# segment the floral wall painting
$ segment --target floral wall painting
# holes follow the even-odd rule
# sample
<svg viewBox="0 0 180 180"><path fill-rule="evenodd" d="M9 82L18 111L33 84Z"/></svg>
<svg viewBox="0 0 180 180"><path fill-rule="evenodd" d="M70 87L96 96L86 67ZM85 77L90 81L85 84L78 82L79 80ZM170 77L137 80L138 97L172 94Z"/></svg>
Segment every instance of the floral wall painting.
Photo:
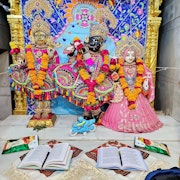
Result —
<svg viewBox="0 0 180 180"><path fill-rule="evenodd" d="M63 56L62 49L68 45L73 39L76 36L83 40L87 36L89 35L89 28L91 24L95 23L93 13L96 8L108 7L113 14L117 18L118 22L117 26L113 29L109 27L109 37L106 43L111 50L118 44L118 40L125 38L130 35L137 39L144 47L146 43L146 30L147 24L148 4L148 0L119 0L113 1L115 3L110 3L111 1L103 0L96 1L94 0L45 0L49 2L51 8L47 7L41 7L46 8L48 12L52 7L52 14L50 18L46 18L46 21L48 21L51 27L51 34L54 38L55 41L62 43L63 46L58 50L60 57ZM23 19L23 23L25 39L25 44L28 44L29 40L28 32L31 28L31 19L24 14L24 7L27 1L28 0L21 0ZM32 5L42 6L43 1L33 0L28 1L32 1ZM33 12L33 14L40 13L43 18L45 10L39 10L39 12ZM61 63L66 62L66 58L64 55L61 59ZM109 41L111 45L109 47ZM114 51L109 51L113 53ZM108 20L106 23L108 24ZM115 42L116 44L112 43Z"/></svg>

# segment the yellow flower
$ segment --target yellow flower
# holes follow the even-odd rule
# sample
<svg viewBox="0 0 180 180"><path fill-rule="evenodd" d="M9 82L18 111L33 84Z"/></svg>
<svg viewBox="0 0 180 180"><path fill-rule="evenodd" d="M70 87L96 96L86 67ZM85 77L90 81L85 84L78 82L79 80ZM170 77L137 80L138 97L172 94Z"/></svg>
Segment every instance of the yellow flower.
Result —
<svg viewBox="0 0 180 180"><path fill-rule="evenodd" d="M108 64L109 62L109 56L108 55L104 55L104 64Z"/></svg>
<svg viewBox="0 0 180 180"><path fill-rule="evenodd" d="M131 108L131 110L134 109L135 109L136 105L134 104L132 104L128 106L130 110Z"/></svg>
<svg viewBox="0 0 180 180"><path fill-rule="evenodd" d="M87 99L86 103L89 105L92 104L92 105L96 103L95 93L93 92L88 92Z"/></svg>
<svg viewBox="0 0 180 180"><path fill-rule="evenodd" d="M96 83L99 84L103 82L105 78L105 74L102 72L101 71L96 79Z"/></svg>
<svg viewBox="0 0 180 180"><path fill-rule="evenodd" d="M17 48L16 44L14 43L16 42L11 41L10 43L9 41L9 44L12 50L13 49Z"/></svg>
<svg viewBox="0 0 180 180"><path fill-rule="evenodd" d="M39 86L37 85L33 85L34 90L35 89L39 89Z"/></svg>
<svg viewBox="0 0 180 180"><path fill-rule="evenodd" d="M83 80L86 80L90 78L90 76L85 69L83 69L83 68L79 70L79 73Z"/></svg>
<svg viewBox="0 0 180 180"><path fill-rule="evenodd" d="M34 95L41 95L42 94L42 90L35 90L34 93Z"/></svg>

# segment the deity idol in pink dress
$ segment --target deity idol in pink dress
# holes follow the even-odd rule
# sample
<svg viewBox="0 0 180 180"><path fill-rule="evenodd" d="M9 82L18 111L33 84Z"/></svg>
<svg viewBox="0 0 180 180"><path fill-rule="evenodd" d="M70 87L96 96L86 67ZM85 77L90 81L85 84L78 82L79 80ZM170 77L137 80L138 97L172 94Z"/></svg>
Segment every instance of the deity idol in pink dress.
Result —
<svg viewBox="0 0 180 180"><path fill-rule="evenodd" d="M116 131L132 133L141 133L150 132L154 131L158 129L163 125L158 118L155 112L150 104L154 99L154 90L152 74L141 58L143 55L143 49L139 43L132 38L129 37L127 40L121 43L121 46L117 47L115 54L120 59L117 59L117 64L119 68L117 71L112 73L112 78L115 82L114 94L114 98L102 118L102 123L104 126Z"/></svg>

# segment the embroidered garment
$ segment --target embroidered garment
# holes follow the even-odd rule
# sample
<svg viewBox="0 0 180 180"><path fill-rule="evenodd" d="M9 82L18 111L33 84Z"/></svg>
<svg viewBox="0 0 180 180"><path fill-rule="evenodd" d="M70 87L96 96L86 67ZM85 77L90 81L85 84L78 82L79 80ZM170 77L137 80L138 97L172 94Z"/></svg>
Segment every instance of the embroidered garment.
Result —
<svg viewBox="0 0 180 180"><path fill-rule="evenodd" d="M13 64L11 66L12 74L11 72L11 77L15 83L15 88L19 90L25 88L26 91L29 97L41 100L50 100L55 97L56 97L55 86L53 79L52 71L53 71L56 66L56 64L59 64L59 59L58 55L56 51L55 50L52 57L52 54L49 58L48 63L48 68L46 71L46 75L44 81L44 85L39 88L44 92L40 95L34 95L34 90L33 85L30 78L29 73L30 71L25 67L22 68L17 65ZM37 74L40 70L42 61L42 58L41 58L43 54L47 54L49 56L47 48L42 48L34 47L36 48L32 48L32 53L34 58L34 62L33 65Z"/></svg>
<svg viewBox="0 0 180 180"><path fill-rule="evenodd" d="M59 87L60 94L61 94L71 102L79 106L84 107L84 105L87 99L88 90L88 86L87 85L82 79L80 76L76 67L76 62L73 63L69 63L61 65L55 68L54 72L55 76L56 83L58 84L60 88ZM100 84L95 86L94 90L95 92L96 99L98 100L100 106L104 101L108 101L111 97L110 98L110 93L113 89L113 83L109 76ZM95 53L91 53L91 58L93 59L93 63L91 66L88 61L84 61L87 70L91 76L91 80L93 81L96 79L100 72L103 64L103 59L100 54L99 52Z"/></svg>

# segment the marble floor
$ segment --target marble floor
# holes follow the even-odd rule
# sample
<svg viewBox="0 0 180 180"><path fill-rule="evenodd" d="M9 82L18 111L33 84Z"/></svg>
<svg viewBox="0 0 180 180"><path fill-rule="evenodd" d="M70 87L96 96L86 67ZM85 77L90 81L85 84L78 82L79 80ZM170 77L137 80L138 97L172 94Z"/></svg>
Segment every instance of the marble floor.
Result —
<svg viewBox="0 0 180 180"><path fill-rule="evenodd" d="M159 142L167 144L171 154L171 157L151 152L151 155L155 157L164 161L168 162L170 167L179 166L180 146L180 122L178 122L171 117L170 116L166 116L162 114L158 114L159 119L164 123L163 127L156 131L149 133L145 133L137 134L116 132L109 129L103 126L97 126L95 132L88 133L87 135L79 134L75 136L70 136L70 132L72 124L77 120L77 116L69 115L58 115L54 128L46 128L40 131L36 131L31 128L26 128L26 127L31 116L25 115L12 115L8 117L4 120L0 122L0 146L1 152L5 142L9 139L15 139L26 136L33 135L38 135L40 140L40 145L54 139L60 141L64 142L68 142L72 145L78 147L86 152L91 150L110 140L117 140L122 143L133 146L134 141L134 137L139 135L139 136ZM7 179L3 176L3 172L11 165L11 163L17 159L17 157L23 154L23 152L17 152L19 153L14 153L6 155L0 155L0 179Z"/></svg>

